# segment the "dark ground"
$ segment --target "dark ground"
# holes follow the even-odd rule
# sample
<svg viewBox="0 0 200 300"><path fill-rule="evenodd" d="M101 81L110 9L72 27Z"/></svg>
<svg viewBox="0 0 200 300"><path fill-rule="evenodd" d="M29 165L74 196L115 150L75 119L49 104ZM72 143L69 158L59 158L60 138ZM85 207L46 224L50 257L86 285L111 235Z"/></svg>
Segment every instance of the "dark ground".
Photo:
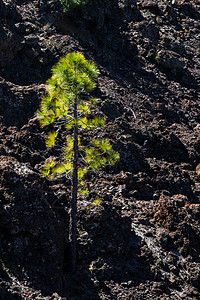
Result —
<svg viewBox="0 0 200 300"><path fill-rule="evenodd" d="M200 2L196 0L157 1L142 0L138 1L92 0L81 10L72 11L68 16L62 16L62 8L57 0L44 1L0 0L0 143L0 300L30 299L87 299L200 299L200 101ZM102 100L98 107L107 118L107 125L104 131L97 131L98 136L110 137L114 149L120 152L120 161L113 167L88 176L89 194L80 200L78 206L78 271L75 277L69 276L68 233L69 182L61 181L49 182L39 177L39 168L46 157L56 153L46 149L44 140L46 129L41 129L34 114L38 107L52 66L64 55L72 51L80 51L89 59L94 60L101 72L95 94ZM95 205L92 201L97 196L101 198L101 205Z"/></svg>

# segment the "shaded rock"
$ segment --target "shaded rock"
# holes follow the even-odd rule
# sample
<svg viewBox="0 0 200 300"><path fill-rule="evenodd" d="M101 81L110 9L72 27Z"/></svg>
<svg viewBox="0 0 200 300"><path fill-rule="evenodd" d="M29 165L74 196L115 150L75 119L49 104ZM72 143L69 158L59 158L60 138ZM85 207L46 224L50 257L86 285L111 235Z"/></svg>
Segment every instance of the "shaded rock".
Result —
<svg viewBox="0 0 200 300"><path fill-rule="evenodd" d="M1 54L0 61L0 66L1 68L6 66L7 63L10 62L23 47L24 45L20 42L22 41L22 37L16 34L12 31L9 29L2 29L4 28L0 26L0 50Z"/></svg>
<svg viewBox="0 0 200 300"><path fill-rule="evenodd" d="M8 11L7 13L7 9L5 3L4 4L3 0L0 0L0 20L4 20L6 18Z"/></svg>
<svg viewBox="0 0 200 300"><path fill-rule="evenodd" d="M141 0L141 6L143 9L147 9L156 14L159 14L161 12L157 2L156 1L148 0Z"/></svg>
<svg viewBox="0 0 200 300"><path fill-rule="evenodd" d="M185 65L184 61L182 60L180 55L172 51L162 50L160 50L157 54L157 61L159 65L165 69L173 70L174 69L182 69Z"/></svg>
<svg viewBox="0 0 200 300"><path fill-rule="evenodd" d="M26 164L22 164L12 157L1 156L0 169L0 173L2 184L0 191L0 229L1 243L0 248L1 258L9 274L21 280L28 279L34 285L41 289L45 286L55 291L60 289L62 281L63 251L63 246L64 242L59 225L52 210L46 201L40 185L38 182L38 175ZM31 180L32 184L28 184Z"/></svg>
<svg viewBox="0 0 200 300"><path fill-rule="evenodd" d="M14 84L6 82L3 78L0 77L1 88L0 93L1 106L0 107L0 114L4 116L4 124L14 126L20 126L24 125L29 118L32 117L38 107L41 94L44 92L44 85L34 85L25 87L25 88L17 86ZM17 77L17 73L15 73L15 77Z"/></svg>

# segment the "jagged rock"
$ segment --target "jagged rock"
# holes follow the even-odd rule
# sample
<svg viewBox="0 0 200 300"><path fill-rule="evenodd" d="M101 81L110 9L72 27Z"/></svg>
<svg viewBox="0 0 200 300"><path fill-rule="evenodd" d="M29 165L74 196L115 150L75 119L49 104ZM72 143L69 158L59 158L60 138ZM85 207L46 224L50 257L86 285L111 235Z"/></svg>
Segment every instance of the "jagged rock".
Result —
<svg viewBox="0 0 200 300"><path fill-rule="evenodd" d="M7 63L9 63L23 47L24 45L20 42L22 41L21 37L14 32L9 29L4 29L1 25L0 27L0 50L1 54L0 61L0 66L1 68L6 67Z"/></svg>
<svg viewBox="0 0 200 300"><path fill-rule="evenodd" d="M0 247L1 261L4 265L10 277L14 276L21 280L27 279L39 288L49 285L53 291L61 289L62 276L64 236L63 237L57 220L47 201L45 201L45 196L41 186L38 181L38 175L26 164L19 163L14 157L0 156L0 173L2 185L0 191L0 231L1 243Z"/></svg>
<svg viewBox="0 0 200 300"><path fill-rule="evenodd" d="M63 16L60 0L45 1L3 0L0 4L0 124L0 261L0 300L11 299L79 299L167 299L198 299L200 294L199 283L199 224L200 214L199 203L200 195L199 174L200 148L198 124L200 120L199 95L200 74L199 53L199 0L172 1L168 0L150 1L89 0L86 6L71 11L67 16ZM51 155L60 156L58 149L46 149L45 136L53 127L41 128L34 114L45 91L45 82L50 76L52 67L60 57L72 51L79 51L96 63L100 72L94 96L100 99L98 111L107 118L106 127L89 132L81 131L81 139L86 145L90 138L110 138L113 146L120 154L120 160L115 166L107 167L96 173L90 172L85 178L89 190L88 194L78 198L78 263L76 276L68 275L70 262L67 236L69 221L68 213L70 194L70 182L62 178L58 181L48 181L39 177L39 170L44 160ZM65 141L64 126L59 129L59 140ZM64 288L59 291L61 280Z"/></svg>
<svg viewBox="0 0 200 300"><path fill-rule="evenodd" d="M181 56L176 53L172 51L160 50L157 54L157 60L159 65L164 68L167 69L171 70L176 69L181 69L185 66L185 62L181 59Z"/></svg>

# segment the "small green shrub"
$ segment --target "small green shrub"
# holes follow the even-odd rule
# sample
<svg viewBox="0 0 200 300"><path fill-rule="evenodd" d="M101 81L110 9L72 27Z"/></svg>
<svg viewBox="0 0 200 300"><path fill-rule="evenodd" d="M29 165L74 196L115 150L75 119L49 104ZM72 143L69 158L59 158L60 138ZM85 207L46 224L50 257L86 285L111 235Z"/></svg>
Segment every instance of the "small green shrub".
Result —
<svg viewBox="0 0 200 300"><path fill-rule="evenodd" d="M87 0L60 0L61 3L63 7L63 11L64 13L68 13L71 9L84 5L89 1Z"/></svg>

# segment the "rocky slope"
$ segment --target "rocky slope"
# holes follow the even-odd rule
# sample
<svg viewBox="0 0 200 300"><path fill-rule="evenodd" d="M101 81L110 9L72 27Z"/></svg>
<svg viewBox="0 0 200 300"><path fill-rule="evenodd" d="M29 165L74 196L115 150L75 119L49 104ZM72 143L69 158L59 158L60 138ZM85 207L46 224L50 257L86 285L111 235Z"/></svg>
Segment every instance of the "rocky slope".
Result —
<svg viewBox="0 0 200 300"><path fill-rule="evenodd" d="M71 11L67 16L62 16L62 8L58 0L42 1L0 0L0 120L1 124L0 143L0 299L142 299L200 299L200 141L200 4L198 0L159 0L119 0L89 0L87 5L78 10ZM76 276L69 276L68 231L68 214L70 191L70 182L60 181L49 182L39 177L39 168L46 157L59 154L46 149L44 139L47 130L40 128L35 115L45 88L45 82L50 76L51 67L62 56L72 51L80 51L89 59L94 60L101 72L95 95L101 99L98 109L107 117L107 125L104 131L97 131L96 135L110 137L114 148L120 153L120 161L113 167L88 176L89 195L80 199L78 206L78 271ZM94 204L93 199L98 196L102 201L98 206Z"/></svg>

